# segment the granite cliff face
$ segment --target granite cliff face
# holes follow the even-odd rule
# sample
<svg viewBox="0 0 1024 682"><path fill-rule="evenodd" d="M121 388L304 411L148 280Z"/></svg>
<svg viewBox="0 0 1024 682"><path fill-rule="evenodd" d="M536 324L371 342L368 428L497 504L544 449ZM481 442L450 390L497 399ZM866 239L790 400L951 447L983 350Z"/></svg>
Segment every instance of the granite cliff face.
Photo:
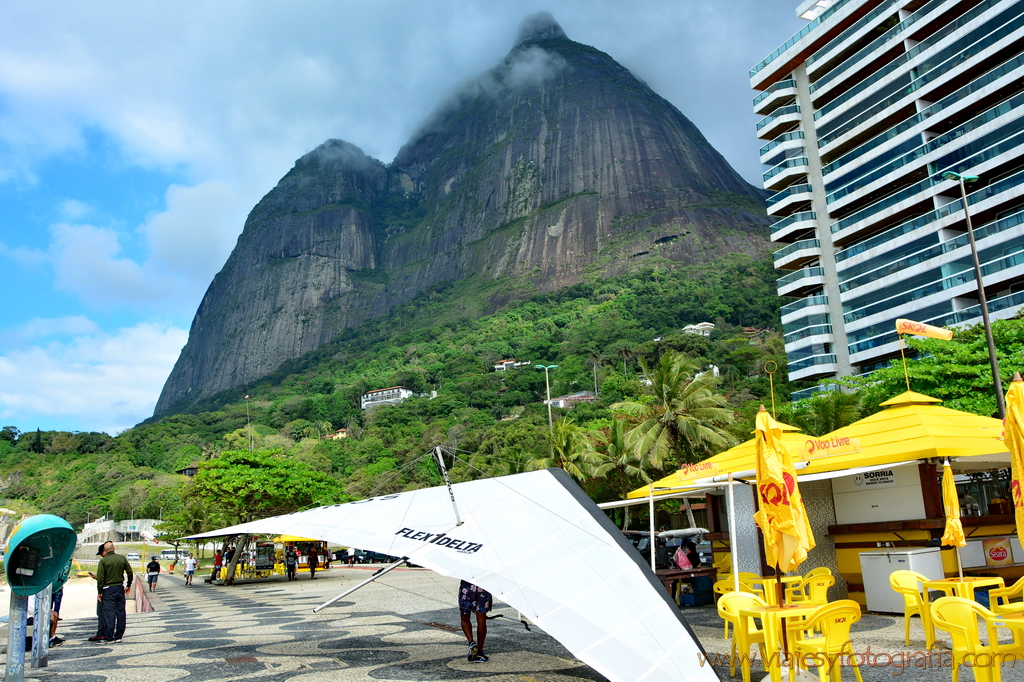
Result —
<svg viewBox="0 0 1024 682"><path fill-rule="evenodd" d="M155 414L185 410L201 398L263 376L282 364L327 342L341 330L384 312L437 282L470 276L509 277L523 284L524 294L571 285L589 273L614 276L657 256L684 264L703 263L730 252L760 253L767 248L767 225L761 193L743 180L680 112L603 52L569 40L551 16L543 12L524 21L517 44L503 62L437 109L388 167L345 142L332 139L304 157L251 212L233 253L215 278L197 312L188 341L161 394Z"/></svg>

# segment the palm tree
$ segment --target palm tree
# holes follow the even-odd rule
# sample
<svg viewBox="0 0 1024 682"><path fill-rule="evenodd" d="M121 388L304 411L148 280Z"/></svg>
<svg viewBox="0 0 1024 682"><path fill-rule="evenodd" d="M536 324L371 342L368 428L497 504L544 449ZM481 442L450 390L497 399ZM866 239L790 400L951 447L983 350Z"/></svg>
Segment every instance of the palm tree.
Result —
<svg viewBox="0 0 1024 682"><path fill-rule="evenodd" d="M803 431L809 435L820 436L853 423L860 418L862 411L862 405L861 396L856 393L845 393L837 391L828 391L814 396L808 401L809 405L806 412L794 416L795 425L800 426Z"/></svg>
<svg viewBox="0 0 1024 682"><path fill-rule="evenodd" d="M626 361L633 358L635 355L633 351L628 345L623 345L616 351L616 355L622 360L623 364L623 374L625 377L626 371Z"/></svg>
<svg viewBox="0 0 1024 682"><path fill-rule="evenodd" d="M599 395L597 372L598 366L604 361L604 356L598 351L595 350L590 352L587 358L587 362L592 365L593 370L594 388L595 397Z"/></svg>
<svg viewBox="0 0 1024 682"><path fill-rule="evenodd" d="M537 469L556 467L564 470L572 477L581 482L591 478L595 467L599 462L599 458L594 448L593 440L587 432L576 424L572 418L566 417L554 422L552 430L547 438L551 453L548 457L533 460L530 467Z"/></svg>
<svg viewBox="0 0 1024 682"><path fill-rule="evenodd" d="M330 421L316 421L311 423L302 430L303 435L309 438L321 439L331 432L333 426Z"/></svg>
<svg viewBox="0 0 1024 682"><path fill-rule="evenodd" d="M715 392L717 381L712 372L698 373L698 366L684 356L673 352L662 356L651 373L643 364L644 373L650 375L654 397L651 403L630 401L613 404L612 410L626 414L636 425L627 434L626 444L635 450L638 456L655 468L671 465L675 467L695 462L730 444L733 440L723 428L734 419L733 412L728 408L725 397Z"/></svg>
<svg viewBox="0 0 1024 682"><path fill-rule="evenodd" d="M599 462L593 469L593 476L603 478L608 488L615 492L617 499L623 497L640 483L649 483L653 480L647 472L654 468L642 457L638 456L635 450L627 445L628 422L620 419L614 419L611 427L598 441L597 446L604 451L599 451ZM624 510L623 530L628 529L630 518L630 507L626 506Z"/></svg>

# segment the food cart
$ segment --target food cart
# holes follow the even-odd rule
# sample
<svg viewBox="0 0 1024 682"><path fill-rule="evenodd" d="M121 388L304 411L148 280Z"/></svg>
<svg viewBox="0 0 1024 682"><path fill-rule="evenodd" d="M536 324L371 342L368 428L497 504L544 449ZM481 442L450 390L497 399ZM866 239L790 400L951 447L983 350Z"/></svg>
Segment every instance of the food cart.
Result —
<svg viewBox="0 0 1024 682"><path fill-rule="evenodd" d="M326 568L330 555L327 542L308 538L286 535L281 535L273 539L277 561L283 564L284 560L284 554L288 547L294 547L299 554L297 571L309 571L308 556L314 552L318 558L317 567L321 569Z"/></svg>

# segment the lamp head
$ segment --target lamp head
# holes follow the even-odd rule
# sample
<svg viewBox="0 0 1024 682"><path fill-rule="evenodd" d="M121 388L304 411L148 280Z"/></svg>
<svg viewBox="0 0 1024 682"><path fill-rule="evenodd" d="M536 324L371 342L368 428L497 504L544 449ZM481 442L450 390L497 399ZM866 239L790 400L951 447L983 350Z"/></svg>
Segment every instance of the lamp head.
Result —
<svg viewBox="0 0 1024 682"><path fill-rule="evenodd" d="M952 171L943 172L943 178L956 181L962 181L966 183L978 181L979 177L975 175L961 174Z"/></svg>

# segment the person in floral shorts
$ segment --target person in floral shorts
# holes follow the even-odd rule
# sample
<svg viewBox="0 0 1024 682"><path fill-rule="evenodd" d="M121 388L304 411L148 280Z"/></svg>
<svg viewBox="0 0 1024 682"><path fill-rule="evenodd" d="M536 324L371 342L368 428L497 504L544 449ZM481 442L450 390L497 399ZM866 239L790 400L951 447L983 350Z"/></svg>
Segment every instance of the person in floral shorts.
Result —
<svg viewBox="0 0 1024 682"><path fill-rule="evenodd" d="M461 623L462 629L468 641L468 653L467 660L471 662L485 662L490 660L483 652L487 629L487 614L492 608L493 597L487 590L463 580L460 585L458 598L461 617ZM474 642L472 623L469 613L476 613L477 629L477 638Z"/></svg>

